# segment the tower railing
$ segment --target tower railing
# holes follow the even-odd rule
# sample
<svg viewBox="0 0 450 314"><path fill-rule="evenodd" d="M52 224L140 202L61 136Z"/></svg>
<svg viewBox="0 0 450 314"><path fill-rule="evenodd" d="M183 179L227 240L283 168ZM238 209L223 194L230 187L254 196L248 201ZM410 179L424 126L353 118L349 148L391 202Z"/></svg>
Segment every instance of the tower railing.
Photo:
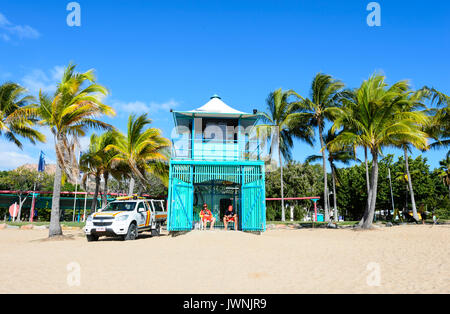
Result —
<svg viewBox="0 0 450 314"><path fill-rule="evenodd" d="M175 160L189 160L212 161L231 161L254 160L261 160L261 150L259 140L247 140L243 141L235 140L193 139L184 139L182 140L172 140L172 144L171 158Z"/></svg>

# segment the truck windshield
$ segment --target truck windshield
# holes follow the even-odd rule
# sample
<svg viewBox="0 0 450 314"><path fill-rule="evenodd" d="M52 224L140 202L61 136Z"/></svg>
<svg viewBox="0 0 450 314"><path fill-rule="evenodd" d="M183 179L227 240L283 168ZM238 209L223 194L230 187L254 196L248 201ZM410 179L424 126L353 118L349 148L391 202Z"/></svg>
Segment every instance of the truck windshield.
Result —
<svg viewBox="0 0 450 314"><path fill-rule="evenodd" d="M135 209L136 203L137 202L111 202L113 203L109 203L102 211L102 212L109 211L132 211Z"/></svg>

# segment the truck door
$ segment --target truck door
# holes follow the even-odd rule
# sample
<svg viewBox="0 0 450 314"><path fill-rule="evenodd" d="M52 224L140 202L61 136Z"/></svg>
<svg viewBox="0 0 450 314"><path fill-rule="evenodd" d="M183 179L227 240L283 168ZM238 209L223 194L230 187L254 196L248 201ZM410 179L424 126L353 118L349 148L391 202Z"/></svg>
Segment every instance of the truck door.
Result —
<svg viewBox="0 0 450 314"><path fill-rule="evenodd" d="M146 226L147 216L148 211L144 203L145 202L139 202L137 210L137 218L138 228L143 228Z"/></svg>
<svg viewBox="0 0 450 314"><path fill-rule="evenodd" d="M146 213L147 217L146 224L147 227L151 225L154 220L155 212L153 207L151 203L151 200L150 202L146 201L145 203L147 208L147 212Z"/></svg>

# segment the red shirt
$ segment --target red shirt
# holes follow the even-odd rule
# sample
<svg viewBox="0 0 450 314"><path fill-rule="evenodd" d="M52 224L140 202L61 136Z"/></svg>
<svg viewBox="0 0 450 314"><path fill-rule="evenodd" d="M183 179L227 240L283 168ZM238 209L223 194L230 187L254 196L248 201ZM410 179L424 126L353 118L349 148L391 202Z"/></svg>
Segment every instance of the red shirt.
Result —
<svg viewBox="0 0 450 314"><path fill-rule="evenodd" d="M200 213L200 216L207 217L212 216L212 214L210 210L208 209L204 210L206 209L202 210Z"/></svg>

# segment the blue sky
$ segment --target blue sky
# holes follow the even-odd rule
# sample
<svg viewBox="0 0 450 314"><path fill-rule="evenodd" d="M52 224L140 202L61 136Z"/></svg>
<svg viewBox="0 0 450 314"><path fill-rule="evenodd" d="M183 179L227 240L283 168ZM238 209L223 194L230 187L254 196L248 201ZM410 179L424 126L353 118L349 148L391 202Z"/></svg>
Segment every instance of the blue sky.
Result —
<svg viewBox="0 0 450 314"><path fill-rule="evenodd" d="M414 88L430 85L450 94L450 20L450 3L446 1L377 1L381 6L381 27L369 27L366 22L368 0L337 1L248 1L244 0L170 1L77 1L81 7L81 27L69 27L66 23L68 1L2 1L0 8L0 82L11 80L22 84L35 94L40 89L51 91L60 75L63 67L72 61L79 65L79 71L95 68L99 82L107 86L112 93L105 101L117 110L117 117L107 120L123 130L129 113L147 111L154 122L168 136L173 125L168 109L188 110L200 107L216 92L226 103L240 111L264 110L267 94L276 88L293 89L307 97L311 81L316 72L325 72L343 81L350 87L355 87L375 71L384 71L390 83L402 79L410 79ZM25 162L37 162L39 150L43 149L51 162L55 158L49 132L49 143L35 146L27 143L22 151L0 139L0 169L11 169ZM319 152L319 147L310 148L298 142L294 150L295 160L303 161L306 156ZM424 153L434 168L443 157L445 151L433 151ZM87 138L81 141L86 146Z"/></svg>

